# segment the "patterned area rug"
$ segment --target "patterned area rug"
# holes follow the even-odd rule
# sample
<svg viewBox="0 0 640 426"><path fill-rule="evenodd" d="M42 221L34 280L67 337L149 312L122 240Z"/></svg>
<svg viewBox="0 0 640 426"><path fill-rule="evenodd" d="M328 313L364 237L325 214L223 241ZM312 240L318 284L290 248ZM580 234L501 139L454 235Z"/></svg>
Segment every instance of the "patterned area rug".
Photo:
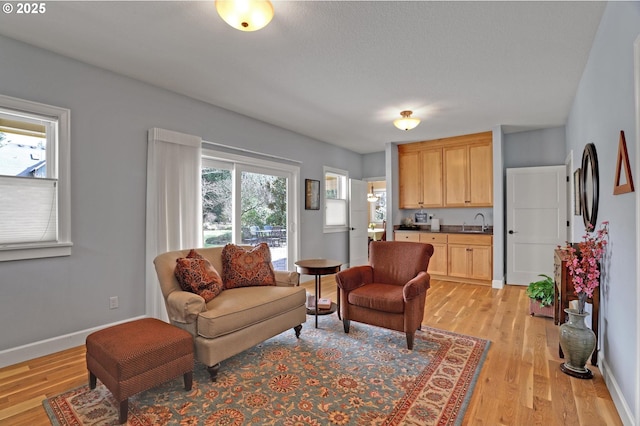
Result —
<svg viewBox="0 0 640 426"><path fill-rule="evenodd" d="M312 320L304 324L300 340L296 339L293 330L283 333L222 363L217 383L211 383L204 365L196 363L192 391L184 391L182 377L129 398L128 425L460 425L490 343L485 340L425 327L417 332L413 351L406 350L405 334L352 322L349 335L343 332L341 321L333 315L319 318L319 329L314 329ZM117 424L118 405L108 390L98 381L98 387L92 391L86 385L42 401L53 425L100 425Z"/></svg>

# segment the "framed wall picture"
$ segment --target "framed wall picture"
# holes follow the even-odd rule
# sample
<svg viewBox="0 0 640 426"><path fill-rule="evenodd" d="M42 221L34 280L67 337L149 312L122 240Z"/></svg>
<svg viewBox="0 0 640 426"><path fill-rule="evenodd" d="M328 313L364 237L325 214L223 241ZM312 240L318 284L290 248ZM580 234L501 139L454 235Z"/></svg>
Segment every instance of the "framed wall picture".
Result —
<svg viewBox="0 0 640 426"><path fill-rule="evenodd" d="M320 180L305 179L305 210L320 210Z"/></svg>
<svg viewBox="0 0 640 426"><path fill-rule="evenodd" d="M574 186L573 190L574 206L574 215L579 216L583 215L582 214L581 191L581 169L579 168L575 170L573 177L573 182Z"/></svg>

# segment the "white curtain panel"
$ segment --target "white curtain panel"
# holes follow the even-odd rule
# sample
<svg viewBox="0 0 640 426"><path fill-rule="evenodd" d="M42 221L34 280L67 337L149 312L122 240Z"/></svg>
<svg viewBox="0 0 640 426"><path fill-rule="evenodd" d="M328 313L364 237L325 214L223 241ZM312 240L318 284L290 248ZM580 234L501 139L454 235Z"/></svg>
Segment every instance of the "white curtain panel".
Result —
<svg viewBox="0 0 640 426"><path fill-rule="evenodd" d="M159 254L169 251L191 248L202 247L201 154L201 141L200 137L157 128L153 128L148 131L146 241L146 316L168 321L165 305L153 263L153 259Z"/></svg>

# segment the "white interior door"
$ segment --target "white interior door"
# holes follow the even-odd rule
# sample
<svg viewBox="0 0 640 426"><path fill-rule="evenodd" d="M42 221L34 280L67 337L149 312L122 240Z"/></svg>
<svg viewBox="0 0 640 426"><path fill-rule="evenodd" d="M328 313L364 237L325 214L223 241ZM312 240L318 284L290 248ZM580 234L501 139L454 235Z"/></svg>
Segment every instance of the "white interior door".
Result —
<svg viewBox="0 0 640 426"><path fill-rule="evenodd" d="M368 213L368 203L366 199L367 193L367 183L359 180L349 179L349 228L349 267L368 264L368 231L367 227Z"/></svg>
<svg viewBox="0 0 640 426"><path fill-rule="evenodd" d="M567 234L566 169L564 165L556 166L507 169L507 198L506 202L507 216L507 283L525 285L538 280L538 274L544 274L553 277L554 251L557 246L565 243Z"/></svg>

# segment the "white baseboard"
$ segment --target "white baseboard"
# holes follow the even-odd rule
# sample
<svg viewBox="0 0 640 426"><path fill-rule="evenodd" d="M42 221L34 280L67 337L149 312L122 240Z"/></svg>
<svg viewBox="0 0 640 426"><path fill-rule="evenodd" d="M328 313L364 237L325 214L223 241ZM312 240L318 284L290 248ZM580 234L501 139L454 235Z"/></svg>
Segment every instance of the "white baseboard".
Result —
<svg viewBox="0 0 640 426"><path fill-rule="evenodd" d="M505 288L504 287L504 280L494 280L496 279L492 280L492 288L499 289Z"/></svg>
<svg viewBox="0 0 640 426"><path fill-rule="evenodd" d="M637 425L632 411L624 397L618 384L616 378L612 375L605 358L599 355L598 365L619 415L624 425Z"/></svg>
<svg viewBox="0 0 640 426"><path fill-rule="evenodd" d="M0 351L0 368L19 363L43 356L58 352L78 346L85 345L86 337L91 333L104 328L146 317L146 315L132 318L83 330L68 334L51 338L21 346Z"/></svg>

